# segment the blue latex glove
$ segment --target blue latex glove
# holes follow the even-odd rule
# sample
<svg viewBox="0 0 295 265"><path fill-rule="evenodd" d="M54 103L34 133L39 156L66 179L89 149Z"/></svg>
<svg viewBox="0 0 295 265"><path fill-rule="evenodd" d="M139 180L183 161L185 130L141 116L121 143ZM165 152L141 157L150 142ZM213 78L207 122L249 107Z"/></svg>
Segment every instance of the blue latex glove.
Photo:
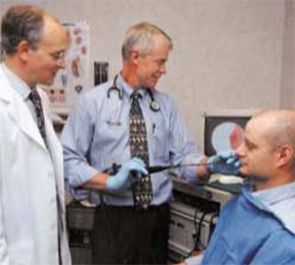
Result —
<svg viewBox="0 0 295 265"><path fill-rule="evenodd" d="M129 176L131 171L135 171L141 174L136 174L136 176L140 177L148 174L147 170L146 170L144 162L140 159L138 158L134 158L123 164L118 172L118 173L113 176L110 176L107 180L106 186L106 190L110 191L114 191L122 189L129 181Z"/></svg>
<svg viewBox="0 0 295 265"><path fill-rule="evenodd" d="M207 164L207 168L210 173L218 173L228 175L239 175L240 165L240 159L237 155L236 156L234 151L230 150L226 150L218 153L215 155L208 158Z"/></svg>

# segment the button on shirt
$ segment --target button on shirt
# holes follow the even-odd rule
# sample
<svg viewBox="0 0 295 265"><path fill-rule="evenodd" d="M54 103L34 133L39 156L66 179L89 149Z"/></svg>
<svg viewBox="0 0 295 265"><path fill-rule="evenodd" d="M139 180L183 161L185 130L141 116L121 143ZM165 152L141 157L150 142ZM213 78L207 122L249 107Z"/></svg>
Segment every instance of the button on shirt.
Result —
<svg viewBox="0 0 295 265"><path fill-rule="evenodd" d="M81 97L76 112L69 117L62 134L62 142L64 150L66 181L71 189L81 186L95 175L110 167L113 163L122 164L130 159L129 132L129 114L131 101L130 96L134 90L125 82L122 77L118 75L116 86L122 91L123 97L121 101L116 90L110 91L110 98L107 97L108 90L113 84L107 83L93 89ZM161 111L155 112L150 109L151 99L146 90L139 90L142 96L140 103L146 124L150 165L164 165L194 163L198 163L201 156L198 152L178 112L169 96L158 91L153 91L155 99L161 107ZM167 171L151 175L154 198L152 204L157 206L170 200L172 189L172 182ZM112 205L133 205L133 199L131 189L118 192L104 194L105 203ZM185 167L178 171L179 175L185 176L188 181L196 181L196 167ZM99 205L99 196L94 192L93 202ZM87 192L76 193L80 200Z"/></svg>

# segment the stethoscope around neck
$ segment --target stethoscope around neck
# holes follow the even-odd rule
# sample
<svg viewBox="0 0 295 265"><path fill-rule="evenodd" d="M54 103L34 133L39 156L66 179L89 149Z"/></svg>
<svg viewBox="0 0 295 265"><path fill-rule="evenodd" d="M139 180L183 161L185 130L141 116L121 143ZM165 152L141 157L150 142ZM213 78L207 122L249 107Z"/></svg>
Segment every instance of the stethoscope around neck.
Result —
<svg viewBox="0 0 295 265"><path fill-rule="evenodd" d="M120 113L121 115L123 97L123 93L122 89L118 88L117 85L117 81L118 75L116 75L113 82L112 86L107 90L107 96L108 100L110 100L112 96L111 94L114 92L116 92L119 100L121 101L121 105L117 116L116 119L112 120L107 120L107 123L110 125L115 125L120 126L121 124L120 120L119 122ZM150 88L147 88L146 91L148 92L150 99L150 108L153 112L157 112L160 111L160 105L155 99L153 93Z"/></svg>

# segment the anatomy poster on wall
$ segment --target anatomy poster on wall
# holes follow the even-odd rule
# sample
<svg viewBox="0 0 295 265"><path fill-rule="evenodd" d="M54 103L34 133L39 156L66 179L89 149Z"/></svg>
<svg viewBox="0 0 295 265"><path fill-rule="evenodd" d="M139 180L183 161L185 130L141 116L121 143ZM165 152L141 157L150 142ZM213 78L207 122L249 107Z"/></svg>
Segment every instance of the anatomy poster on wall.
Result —
<svg viewBox="0 0 295 265"><path fill-rule="evenodd" d="M70 35L71 42L65 58L66 62L66 69L61 69L58 73L52 86L48 87L44 87L44 89L47 93L52 111L57 114L64 114L70 112L77 103L79 95L84 92L85 88L89 88L88 80L89 82L89 66L90 32L89 24L86 20L82 22L68 23L64 23L64 25L67 29Z"/></svg>

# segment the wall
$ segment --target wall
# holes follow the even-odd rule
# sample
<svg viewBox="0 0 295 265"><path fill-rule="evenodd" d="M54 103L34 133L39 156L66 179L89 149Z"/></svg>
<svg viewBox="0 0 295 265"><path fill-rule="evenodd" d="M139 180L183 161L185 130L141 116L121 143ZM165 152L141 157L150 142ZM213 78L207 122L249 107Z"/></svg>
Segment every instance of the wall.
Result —
<svg viewBox="0 0 295 265"><path fill-rule="evenodd" d="M285 20L283 44L283 63L282 67L281 92L281 107L284 108L295 109L295 65L294 61L295 55L294 48L295 50L295 20L294 16L295 8L295 4L294 0L287 0L285 7Z"/></svg>
<svg viewBox="0 0 295 265"><path fill-rule="evenodd" d="M110 76L112 77L121 69L120 48L125 29L135 22L146 20L155 23L164 28L173 38L175 48L171 54L168 65L168 74L162 78L159 84L159 89L168 93L173 97L186 120L194 139L202 144L202 112L213 109L248 109L277 108L284 105L290 105L287 102L288 94L294 90L294 83L282 82L282 75L287 79L293 76L290 70L290 65L294 64L294 56L291 52L291 36L290 22L285 23L285 12L288 13L288 21L295 15L285 10L285 1L270 0L244 1L240 0L192 1L175 0L165 1L143 0L81 1L25 1L36 3L55 15L62 20L73 21L88 19L91 26L91 60L110 61ZM8 6L17 1L1 1L1 13ZM289 62L283 63L283 59Z"/></svg>

